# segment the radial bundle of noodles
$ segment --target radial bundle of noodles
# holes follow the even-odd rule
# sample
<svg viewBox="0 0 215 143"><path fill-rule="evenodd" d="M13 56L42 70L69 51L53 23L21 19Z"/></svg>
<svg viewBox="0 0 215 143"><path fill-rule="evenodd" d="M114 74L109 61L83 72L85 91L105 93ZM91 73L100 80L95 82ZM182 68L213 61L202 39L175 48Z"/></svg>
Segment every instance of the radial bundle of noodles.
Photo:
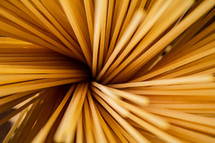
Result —
<svg viewBox="0 0 215 143"><path fill-rule="evenodd" d="M137 142L146 143L215 143L215 84L214 80L215 66L215 24L214 20L215 10L215 0L210 0L71 0L0 0L0 49L0 126L3 126L14 118L14 123L3 138L3 143L41 143L45 142L70 143L74 142L99 143ZM5 131L0 130L0 135Z"/></svg>

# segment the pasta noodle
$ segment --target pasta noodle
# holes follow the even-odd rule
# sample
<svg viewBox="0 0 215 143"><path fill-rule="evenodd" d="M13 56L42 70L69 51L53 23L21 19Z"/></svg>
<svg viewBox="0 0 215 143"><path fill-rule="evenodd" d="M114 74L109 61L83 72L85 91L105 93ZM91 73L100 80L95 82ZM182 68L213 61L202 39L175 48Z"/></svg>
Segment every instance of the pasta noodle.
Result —
<svg viewBox="0 0 215 143"><path fill-rule="evenodd" d="M51 142L68 143L95 143L119 142L128 143L151 143L191 143L215 143L215 45L214 0L1 0L0 6L0 131L5 138L0 138L0 142L6 143L21 142L26 143L31 142L36 143ZM8 132L1 130L1 126L6 125L11 119L15 120Z"/></svg>

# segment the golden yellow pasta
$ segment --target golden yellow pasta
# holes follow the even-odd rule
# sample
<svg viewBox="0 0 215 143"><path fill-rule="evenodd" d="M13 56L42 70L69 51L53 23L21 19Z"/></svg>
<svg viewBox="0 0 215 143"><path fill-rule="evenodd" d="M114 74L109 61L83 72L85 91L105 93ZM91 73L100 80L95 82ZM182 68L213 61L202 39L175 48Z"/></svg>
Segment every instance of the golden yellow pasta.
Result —
<svg viewBox="0 0 215 143"><path fill-rule="evenodd" d="M0 142L7 143L19 142L24 143L55 143L95 143L116 143L120 142L127 143L215 143L215 24L214 20L215 10L215 0L210 0L0 0ZM13 124L6 130L2 128L13 119Z"/></svg>

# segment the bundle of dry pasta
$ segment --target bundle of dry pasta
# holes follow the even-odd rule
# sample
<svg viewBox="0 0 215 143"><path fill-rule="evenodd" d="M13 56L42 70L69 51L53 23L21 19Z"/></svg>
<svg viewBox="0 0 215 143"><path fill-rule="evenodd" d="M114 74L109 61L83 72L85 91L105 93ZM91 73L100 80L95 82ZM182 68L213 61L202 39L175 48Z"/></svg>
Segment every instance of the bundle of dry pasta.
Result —
<svg viewBox="0 0 215 143"><path fill-rule="evenodd" d="M162 143L166 142L173 143L187 143L191 142L200 143L215 143L215 37L214 33L215 25L213 20L215 12L215 0L115 0L7 0L0 0L0 35L5 37L0 37L0 115L0 127L12 118L17 117L16 121L5 136L2 142L27 142L41 143L46 142L85 142L89 143L96 142L121 142Z"/></svg>

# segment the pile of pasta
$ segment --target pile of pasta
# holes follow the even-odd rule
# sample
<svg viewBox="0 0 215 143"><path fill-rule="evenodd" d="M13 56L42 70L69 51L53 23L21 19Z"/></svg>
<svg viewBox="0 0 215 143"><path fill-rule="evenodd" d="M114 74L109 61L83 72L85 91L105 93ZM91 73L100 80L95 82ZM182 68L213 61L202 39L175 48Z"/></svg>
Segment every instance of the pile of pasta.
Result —
<svg viewBox="0 0 215 143"><path fill-rule="evenodd" d="M16 121L10 129L2 142L12 142L34 143L51 142L69 143L74 142L100 143L113 142L170 143L215 143L215 45L214 0L87 0L0 0L0 53L0 115L0 126L5 124L12 118L17 117Z"/></svg>

